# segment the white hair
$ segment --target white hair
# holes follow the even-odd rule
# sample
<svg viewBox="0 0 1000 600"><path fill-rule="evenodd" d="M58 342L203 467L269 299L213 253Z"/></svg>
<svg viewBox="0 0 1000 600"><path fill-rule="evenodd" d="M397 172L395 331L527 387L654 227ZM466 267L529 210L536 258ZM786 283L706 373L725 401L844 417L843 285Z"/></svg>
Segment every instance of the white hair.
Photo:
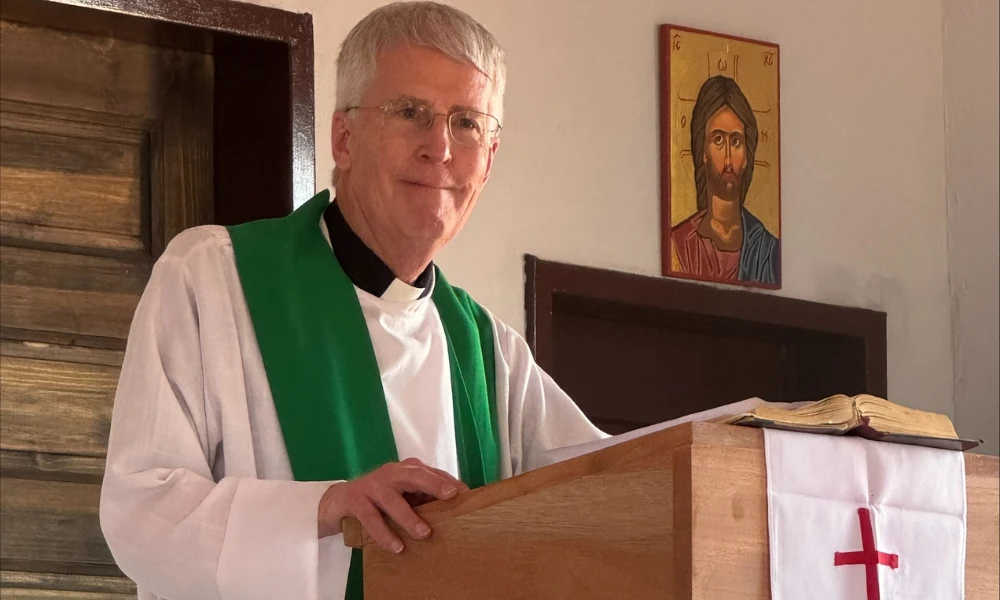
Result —
<svg viewBox="0 0 1000 600"><path fill-rule="evenodd" d="M337 60L337 88L335 109L341 111L360 104L362 97L376 74L376 61L385 50L399 46L421 46L435 49L456 60L472 64L492 82L492 96L497 118L502 120L506 73L505 53L491 33L466 13L451 6L429 1L395 2L376 9L355 25L343 42ZM334 184L337 179L337 169L334 169Z"/></svg>

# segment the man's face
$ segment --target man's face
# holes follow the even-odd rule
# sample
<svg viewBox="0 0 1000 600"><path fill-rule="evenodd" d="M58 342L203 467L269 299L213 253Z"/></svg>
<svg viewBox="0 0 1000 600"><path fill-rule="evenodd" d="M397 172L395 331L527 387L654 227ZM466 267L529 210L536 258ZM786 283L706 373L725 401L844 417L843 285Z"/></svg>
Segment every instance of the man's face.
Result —
<svg viewBox="0 0 1000 600"><path fill-rule="evenodd" d="M704 149L704 158L707 168L709 193L728 201L739 201L742 187L742 176L747 163L747 157L745 145L745 129L743 123L727 105L714 113L707 122Z"/></svg>
<svg viewBox="0 0 1000 600"><path fill-rule="evenodd" d="M364 109L355 111L349 117L340 112L335 117L333 139L334 153L346 192L356 204L379 244L391 237L394 246L403 243L436 250L452 239L464 226L488 178L499 141L495 138L487 147L459 145L449 134L446 114L458 109L470 109L495 115L491 81L475 67L428 48L403 46L385 52L377 61L377 72L359 105L372 108L402 98L429 105L437 114L430 128L404 134L390 127L384 127L381 110Z"/></svg>

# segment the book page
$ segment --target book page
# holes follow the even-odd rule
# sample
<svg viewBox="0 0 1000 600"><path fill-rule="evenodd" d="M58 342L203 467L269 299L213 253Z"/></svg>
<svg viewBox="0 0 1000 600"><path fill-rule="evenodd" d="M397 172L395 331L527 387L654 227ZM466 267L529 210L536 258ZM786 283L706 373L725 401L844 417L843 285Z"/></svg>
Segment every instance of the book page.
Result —
<svg viewBox="0 0 1000 600"><path fill-rule="evenodd" d="M721 417L739 414L753 410L759 406L769 404L760 398L754 397L731 404L684 416L679 418L645 427L604 439L577 445L554 449L544 453L540 467L553 464L606 448L674 426L689 422L709 421ZM781 406L793 407L803 403L782 403Z"/></svg>

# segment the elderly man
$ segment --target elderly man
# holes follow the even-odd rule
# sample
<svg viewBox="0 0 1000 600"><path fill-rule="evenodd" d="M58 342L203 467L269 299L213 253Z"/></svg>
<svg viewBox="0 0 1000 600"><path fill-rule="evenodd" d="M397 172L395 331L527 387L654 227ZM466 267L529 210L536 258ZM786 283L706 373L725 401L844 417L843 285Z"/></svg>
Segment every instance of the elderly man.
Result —
<svg viewBox="0 0 1000 600"><path fill-rule="evenodd" d="M411 506L429 499L442 498L538 467L547 451L604 437L536 364L522 338L444 278L432 259L463 228L485 184L498 149L505 75L503 51L483 27L461 11L430 2L384 6L361 21L345 40L338 61L338 98L332 128L336 195L322 192L286 218L228 228L204 226L177 235L156 265L134 320L115 402L101 505L101 525L118 565L138 584L140 598L361 598L361 565L339 536L341 519L356 516L381 546L400 553L405 543L386 526L385 516L399 524L414 541L432 534Z"/></svg>

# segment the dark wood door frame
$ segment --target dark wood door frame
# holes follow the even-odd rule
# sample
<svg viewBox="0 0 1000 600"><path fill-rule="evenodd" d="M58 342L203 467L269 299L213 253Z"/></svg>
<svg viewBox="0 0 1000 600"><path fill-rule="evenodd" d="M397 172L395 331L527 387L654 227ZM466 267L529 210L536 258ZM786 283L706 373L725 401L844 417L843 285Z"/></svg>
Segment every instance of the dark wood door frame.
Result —
<svg viewBox="0 0 1000 600"><path fill-rule="evenodd" d="M658 277L643 276L542 260L532 255L525 255L525 273L526 339L540 366L551 373L555 366L553 340L553 314L558 304L586 303L591 306L606 305L609 317L629 311L671 311L695 316L722 317L768 326L787 327L848 336L864 339L869 393L887 397L887 379L886 314L881 312L782 297L771 294L713 287Z"/></svg>
<svg viewBox="0 0 1000 600"><path fill-rule="evenodd" d="M216 152L216 195L225 206L216 211L218 222L226 224L279 215L311 197L315 191L314 57L312 16L229 0L4 0L0 12L3 19L207 53L216 55L218 77L225 77L224 98L231 103L220 108L217 97L216 137L237 136L230 144L221 139ZM277 139L288 148L267 149L263 163L266 173L254 175L260 169L247 163L263 152L248 139L258 127L270 128L269 140ZM281 200L252 200L270 205L245 208L240 194L282 196ZM249 54L269 70L263 75L237 63ZM229 115L233 98L243 98L235 114ZM287 78L287 82L274 86L276 77ZM279 52L267 52L279 44Z"/></svg>

